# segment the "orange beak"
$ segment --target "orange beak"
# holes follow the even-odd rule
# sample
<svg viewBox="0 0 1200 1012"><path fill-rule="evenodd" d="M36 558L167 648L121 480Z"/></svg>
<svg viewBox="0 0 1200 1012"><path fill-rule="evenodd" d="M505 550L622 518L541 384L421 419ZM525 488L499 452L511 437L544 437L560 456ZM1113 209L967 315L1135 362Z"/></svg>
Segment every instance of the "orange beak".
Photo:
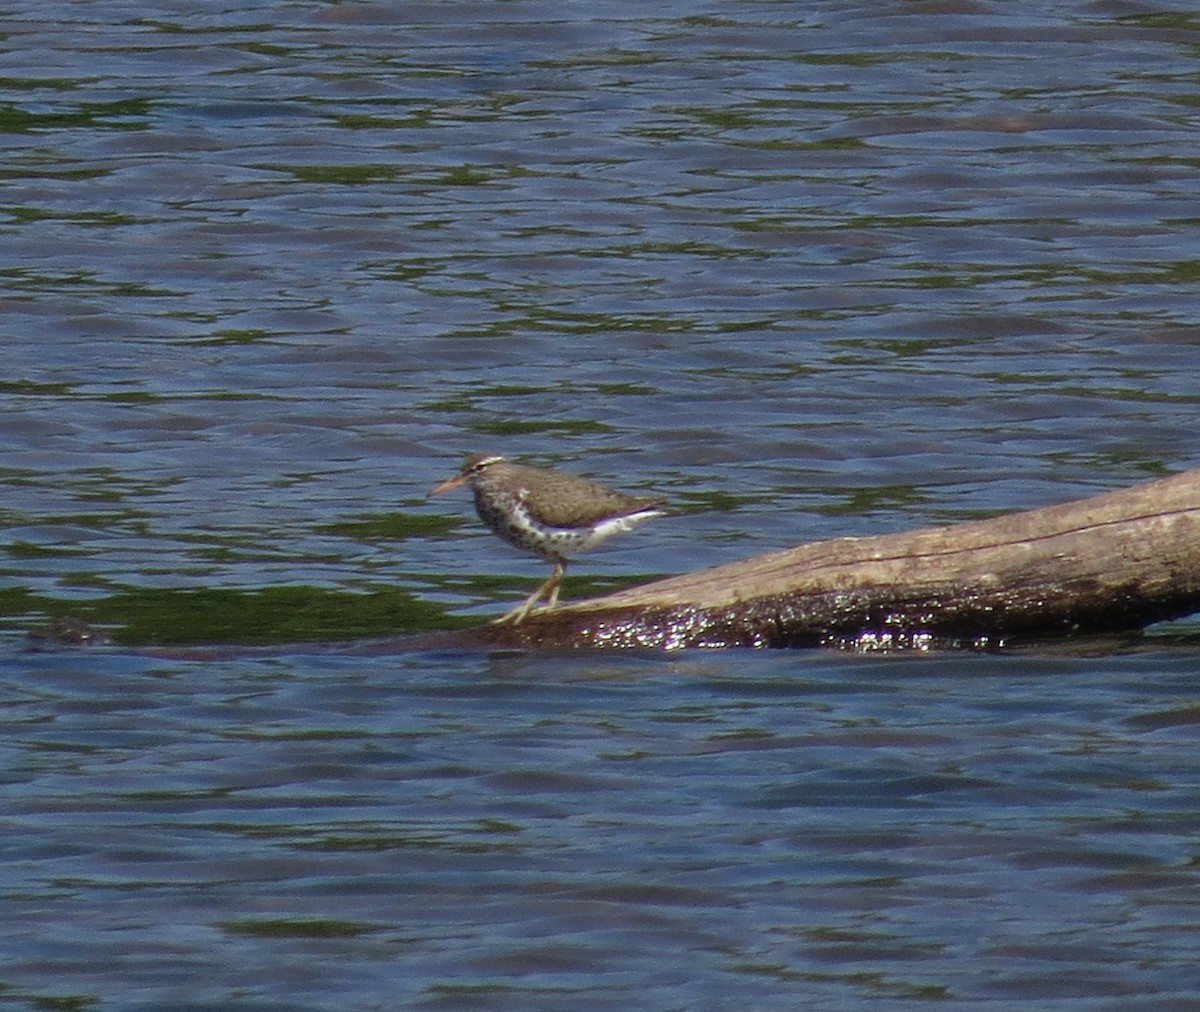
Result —
<svg viewBox="0 0 1200 1012"><path fill-rule="evenodd" d="M458 474L436 485L427 493L427 497L457 488L463 484L466 480L464 475Z"/></svg>

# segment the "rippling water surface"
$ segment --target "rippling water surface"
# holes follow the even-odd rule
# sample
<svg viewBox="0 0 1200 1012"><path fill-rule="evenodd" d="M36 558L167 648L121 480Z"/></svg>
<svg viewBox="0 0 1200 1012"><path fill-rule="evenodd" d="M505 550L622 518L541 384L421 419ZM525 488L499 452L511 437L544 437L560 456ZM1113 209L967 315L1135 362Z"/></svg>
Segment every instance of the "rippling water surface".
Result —
<svg viewBox="0 0 1200 1012"><path fill-rule="evenodd" d="M957 656L388 654L361 641L477 620L517 600L545 572L480 531L465 500L423 500L468 449L500 450L671 497L679 512L571 569L569 597L837 534L874 534L1074 498L1200 464L1197 49L1200 21L1184 3L741 3L733 5L504 2L139 4L90 2L8 6L0 55L0 554L3 843L0 1000L28 1008L873 1008L921 1003L1084 1009L1189 1008L1196 995L1197 654L1189 637L1086 644L1072 655ZM114 646L24 652L25 629L65 614L111 629ZM259 644L184 655L178 643Z"/></svg>
<svg viewBox="0 0 1200 1012"><path fill-rule="evenodd" d="M964 656L914 661L738 651L725 655L570 657L433 655L375 659L316 653L197 663L88 654L31 656L3 682L5 998L37 1007L163 1008L878 1008L930 1001L1012 1008L1182 1008L1194 1003L1198 922L1195 655L1157 652L1092 660Z"/></svg>

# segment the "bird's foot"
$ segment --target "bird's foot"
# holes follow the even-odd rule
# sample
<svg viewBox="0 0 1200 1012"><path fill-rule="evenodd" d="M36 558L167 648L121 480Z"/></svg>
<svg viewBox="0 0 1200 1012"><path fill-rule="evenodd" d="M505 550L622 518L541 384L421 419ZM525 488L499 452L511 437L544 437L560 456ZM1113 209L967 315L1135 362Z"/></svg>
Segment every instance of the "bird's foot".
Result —
<svg viewBox="0 0 1200 1012"><path fill-rule="evenodd" d="M507 612L495 619L491 620L490 624L495 625L503 625L508 624L517 625L525 618L528 613L528 609L522 605Z"/></svg>
<svg viewBox="0 0 1200 1012"><path fill-rule="evenodd" d="M518 625L530 614L535 612L540 613L553 610L557 604L562 580L566 565L564 561L558 560L551 576L532 593L528 598L515 608L494 620L491 624L507 624ZM544 597L547 603L541 607L535 607Z"/></svg>
<svg viewBox="0 0 1200 1012"><path fill-rule="evenodd" d="M553 605L548 604L539 606L535 606L534 602L526 601L497 618L492 620L490 624L497 625L510 624L514 626L518 625L527 617L532 614L541 614L553 610Z"/></svg>

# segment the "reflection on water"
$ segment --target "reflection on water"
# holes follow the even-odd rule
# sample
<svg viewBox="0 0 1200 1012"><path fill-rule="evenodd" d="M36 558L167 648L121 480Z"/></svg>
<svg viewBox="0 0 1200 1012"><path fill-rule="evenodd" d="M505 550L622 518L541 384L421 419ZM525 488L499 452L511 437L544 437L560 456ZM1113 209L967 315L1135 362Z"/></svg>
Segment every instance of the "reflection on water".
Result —
<svg viewBox="0 0 1200 1012"><path fill-rule="evenodd" d="M572 567L565 593L576 596L822 537L882 532L1058 501L1196 465L1195 17L1191 9L1067 2L1033 13L947 3L662 5L641 12L623 4L174 4L162 11L107 1L7 8L1 65L0 382L4 738L4 998L27 1007L394 1008L862 1008L926 1000L1097 1009L1192 998L1194 708L1189 647L1131 658L1097 645L1095 658L833 659L820 655L679 658L297 652L279 642L356 639L470 622L520 598L544 574L481 530L462 503L426 504L423 492L468 450L498 450L671 497L671 521ZM23 653L16 631L65 613L94 623L122 643L258 643L262 652L186 660L107 647Z"/></svg>

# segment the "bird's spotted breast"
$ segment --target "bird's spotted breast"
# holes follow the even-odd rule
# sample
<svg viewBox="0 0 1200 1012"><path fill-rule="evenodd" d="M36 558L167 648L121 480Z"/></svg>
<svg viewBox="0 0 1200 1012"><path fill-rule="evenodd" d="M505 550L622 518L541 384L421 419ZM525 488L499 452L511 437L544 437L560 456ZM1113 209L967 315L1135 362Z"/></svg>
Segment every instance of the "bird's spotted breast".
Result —
<svg viewBox="0 0 1200 1012"><path fill-rule="evenodd" d="M560 527L551 525L535 517L531 512L527 503L524 489L519 489L516 495L480 494L475 495L477 512L486 525L510 544L549 559L565 559L589 549L612 534L629 529L632 521L643 518L638 516L613 518L597 521L593 524L574 527ZM651 510L646 515L655 515Z"/></svg>

